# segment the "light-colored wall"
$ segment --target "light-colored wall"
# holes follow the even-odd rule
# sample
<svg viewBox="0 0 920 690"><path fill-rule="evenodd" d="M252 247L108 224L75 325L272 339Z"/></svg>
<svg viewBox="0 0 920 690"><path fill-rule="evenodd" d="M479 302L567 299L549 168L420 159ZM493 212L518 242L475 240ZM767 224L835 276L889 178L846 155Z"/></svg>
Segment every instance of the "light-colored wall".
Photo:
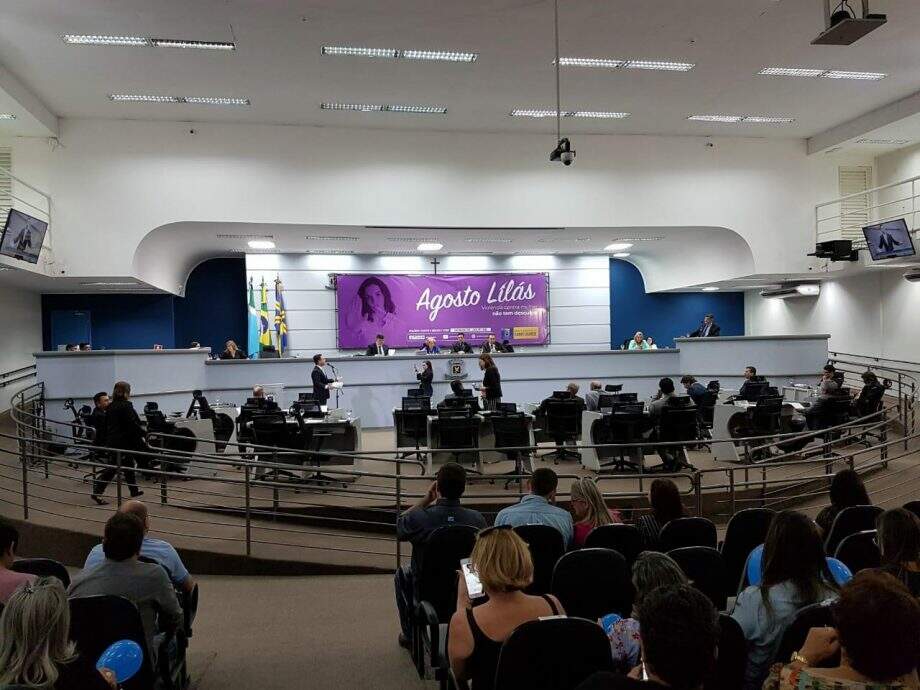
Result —
<svg viewBox="0 0 920 690"><path fill-rule="evenodd" d="M521 256L445 257L437 269L439 274L506 272L545 272L549 274L549 287L551 344L542 349L551 351L608 350L610 341L609 283L609 259L605 256ZM397 257L253 254L246 257L247 275L258 286L264 276L271 292L275 276L279 275L283 281L291 354L304 357L320 351L336 355L336 333L335 291L326 288L329 273L432 273L432 267L425 257Z"/></svg>
<svg viewBox="0 0 920 690"><path fill-rule="evenodd" d="M126 275L144 236L159 226L181 221L416 226L726 227L740 234L752 247L757 272L788 272L804 268L816 200L836 197L836 157L807 157L803 140L715 138L710 148L703 137L578 136L578 162L569 169L546 162L550 136L485 134L211 124L196 125L197 134L189 136L187 123L64 119L61 123L61 145L52 151L43 140L18 139L13 153L22 176L50 188L55 203L54 236L56 256L72 276ZM178 251L170 261L158 260L137 268L143 279L174 292L191 267ZM678 256L645 277L650 286L663 277L658 289L699 283L699 270Z"/></svg>
<svg viewBox="0 0 920 690"><path fill-rule="evenodd" d="M31 353L42 350L42 332L40 294L4 287L0 292L0 312L4 321L0 337L0 374L35 363ZM35 379L25 381L0 388L0 412L7 410L12 396L24 387L33 383Z"/></svg>

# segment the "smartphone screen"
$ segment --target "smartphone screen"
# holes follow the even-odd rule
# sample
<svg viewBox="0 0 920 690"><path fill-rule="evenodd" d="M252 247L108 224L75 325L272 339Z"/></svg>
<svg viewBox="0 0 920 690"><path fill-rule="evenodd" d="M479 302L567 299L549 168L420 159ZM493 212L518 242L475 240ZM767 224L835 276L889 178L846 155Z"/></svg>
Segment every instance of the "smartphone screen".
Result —
<svg viewBox="0 0 920 690"><path fill-rule="evenodd" d="M484 594L483 588L478 576L473 567L469 559L462 559L460 562L462 572L465 579L468 594L471 599L482 597Z"/></svg>

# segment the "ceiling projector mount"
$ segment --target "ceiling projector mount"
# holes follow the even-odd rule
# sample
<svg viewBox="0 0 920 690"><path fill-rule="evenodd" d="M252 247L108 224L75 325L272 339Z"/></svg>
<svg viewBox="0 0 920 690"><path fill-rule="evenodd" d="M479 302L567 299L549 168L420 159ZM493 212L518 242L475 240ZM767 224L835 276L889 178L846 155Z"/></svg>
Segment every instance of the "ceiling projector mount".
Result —
<svg viewBox="0 0 920 690"><path fill-rule="evenodd" d="M825 28L810 44L815 45L834 45L843 46L850 45L887 22L887 16L883 14L870 14L869 9L869 0L858 0L861 6L861 16L858 16L849 4L850 0L842 0L834 6L835 0L820 0L823 9L825 21Z"/></svg>

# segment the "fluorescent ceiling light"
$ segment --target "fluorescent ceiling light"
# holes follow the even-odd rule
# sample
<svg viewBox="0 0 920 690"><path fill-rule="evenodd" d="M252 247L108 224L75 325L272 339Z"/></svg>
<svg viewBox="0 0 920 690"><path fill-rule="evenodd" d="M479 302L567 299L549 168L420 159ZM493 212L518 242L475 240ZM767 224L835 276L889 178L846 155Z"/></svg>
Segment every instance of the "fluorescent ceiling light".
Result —
<svg viewBox="0 0 920 690"><path fill-rule="evenodd" d="M705 115L692 115L687 117L687 120L694 121L722 123L739 123L762 124L787 124L795 122L794 118L782 116L740 115L712 114Z"/></svg>
<svg viewBox="0 0 920 690"><path fill-rule="evenodd" d="M356 253L352 250L346 250L324 249L310 249L305 252L309 254L322 255L352 255Z"/></svg>
<svg viewBox="0 0 920 690"><path fill-rule="evenodd" d="M512 109L509 114L512 117L522 117L541 118L556 117L557 110L525 109ZM564 112L561 114L566 117L567 113Z"/></svg>
<svg viewBox="0 0 920 690"><path fill-rule="evenodd" d="M859 144L880 145L902 145L911 142L907 139L857 139L855 143Z"/></svg>
<svg viewBox="0 0 920 690"><path fill-rule="evenodd" d="M234 105L247 106L251 104L250 100L245 98L227 97L210 97L188 96L190 97L147 94L109 94L109 99L116 102L136 102L202 104L207 105Z"/></svg>
<svg viewBox="0 0 920 690"><path fill-rule="evenodd" d="M614 239L615 242L631 242L654 241L659 241L665 238L662 236L649 236L647 237L619 237Z"/></svg>
<svg viewBox="0 0 920 690"><path fill-rule="evenodd" d="M468 243L491 244L509 244L514 241L510 238L479 237L469 237L464 240Z"/></svg>
<svg viewBox="0 0 920 690"><path fill-rule="evenodd" d="M629 117L630 113L621 112L599 111L574 111L566 114L566 117L599 119L623 119Z"/></svg>
<svg viewBox="0 0 920 690"><path fill-rule="evenodd" d="M269 240L251 240L248 242L248 246L253 249L274 249L276 245L273 241Z"/></svg>
<svg viewBox="0 0 920 690"><path fill-rule="evenodd" d="M658 60L644 60L604 58L570 57L559 57L559 66L584 67L614 69L637 69L667 71L679 71L684 72L692 70L696 65L692 63Z"/></svg>
<svg viewBox="0 0 920 690"><path fill-rule="evenodd" d="M840 79L861 80L880 80L887 77L887 73L869 72L816 68L786 67L767 67L760 70L757 74L768 76L787 76L794 77Z"/></svg>
<svg viewBox="0 0 920 690"><path fill-rule="evenodd" d="M323 46L321 51L323 55L336 56L350 56L372 58L414 60L425 61L462 62L472 63L478 59L478 54L471 52L446 51L438 50L422 50L410 49L404 50L384 48L375 48L344 46Z"/></svg>
<svg viewBox="0 0 920 690"><path fill-rule="evenodd" d="M702 288L703 293L704 292L713 292L718 291L721 289L719 287L713 286L709 286Z"/></svg>
<svg viewBox="0 0 920 690"><path fill-rule="evenodd" d="M165 103L180 103L179 97L171 96L144 94L110 94L109 99L116 102L142 102Z"/></svg>
<svg viewBox="0 0 920 690"><path fill-rule="evenodd" d="M626 258L632 255L628 252L618 252L613 254L613 257L618 258Z"/></svg>
<svg viewBox="0 0 920 690"><path fill-rule="evenodd" d="M89 35L69 34L63 34L62 39L66 44L77 45L112 46L143 47L167 47L176 48L231 51L236 49L234 42L189 40L181 39L168 39L138 36Z"/></svg>
<svg viewBox="0 0 920 690"><path fill-rule="evenodd" d="M393 242L425 242L431 239L428 237L396 236L391 236L384 238L388 241Z"/></svg>
<svg viewBox="0 0 920 690"><path fill-rule="evenodd" d="M358 241L360 238L353 236L305 236L304 240L315 241Z"/></svg>
<svg viewBox="0 0 920 690"><path fill-rule="evenodd" d="M713 122L732 123L736 123L741 121L742 117L733 115L691 115L686 119L693 121Z"/></svg>
<svg viewBox="0 0 920 690"><path fill-rule="evenodd" d="M17 117L13 114L9 113L0 113L0 120L15 120L16 118Z"/></svg>
<svg viewBox="0 0 920 690"><path fill-rule="evenodd" d="M800 295L811 296L816 296L820 294L820 284L804 284L796 286L796 290Z"/></svg>
<svg viewBox="0 0 920 690"><path fill-rule="evenodd" d="M561 117L566 118L612 119L623 119L629 117L630 113L623 112L603 111L561 111ZM509 112L509 116L514 117L545 118L555 118L557 111L548 109L514 109Z"/></svg>
<svg viewBox="0 0 920 690"><path fill-rule="evenodd" d="M438 251L443 248L443 244L439 242L424 242L419 244L417 248L418 251L426 252L431 251Z"/></svg>
<svg viewBox="0 0 920 690"><path fill-rule="evenodd" d="M118 282L100 281L95 282L81 282L80 285L83 286L136 286L141 287L138 283L134 282Z"/></svg>
<svg viewBox="0 0 920 690"><path fill-rule="evenodd" d="M185 103L192 104L219 105L234 105L247 106L251 104L249 99L245 98L227 97L186 97L179 99Z"/></svg>
<svg viewBox="0 0 920 690"><path fill-rule="evenodd" d="M364 104L336 103L322 103L320 107L324 110L353 111L364 112L389 112L423 114L434 114L443 115L447 113L447 108L442 106L413 105L397 104Z"/></svg>
<svg viewBox="0 0 920 690"><path fill-rule="evenodd" d="M606 246L604 250L608 252L618 252L626 250L632 247L632 243L624 242L620 242L616 243L612 243Z"/></svg>

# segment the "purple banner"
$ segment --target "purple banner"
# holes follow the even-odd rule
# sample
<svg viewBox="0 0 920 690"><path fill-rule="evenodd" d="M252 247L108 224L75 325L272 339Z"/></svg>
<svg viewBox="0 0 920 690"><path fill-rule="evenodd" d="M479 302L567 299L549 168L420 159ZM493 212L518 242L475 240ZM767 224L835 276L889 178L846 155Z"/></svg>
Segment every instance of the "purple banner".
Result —
<svg viewBox="0 0 920 690"><path fill-rule="evenodd" d="M340 274L336 276L338 315L338 347L343 348L365 348L374 341L376 334L383 333L388 347L421 347L426 337L432 336L443 350L456 342L457 333L465 332L466 341L476 348L492 333L499 343L506 339L513 345L536 345L549 343L548 276L542 273L529 274L429 275L368 275Z"/></svg>

